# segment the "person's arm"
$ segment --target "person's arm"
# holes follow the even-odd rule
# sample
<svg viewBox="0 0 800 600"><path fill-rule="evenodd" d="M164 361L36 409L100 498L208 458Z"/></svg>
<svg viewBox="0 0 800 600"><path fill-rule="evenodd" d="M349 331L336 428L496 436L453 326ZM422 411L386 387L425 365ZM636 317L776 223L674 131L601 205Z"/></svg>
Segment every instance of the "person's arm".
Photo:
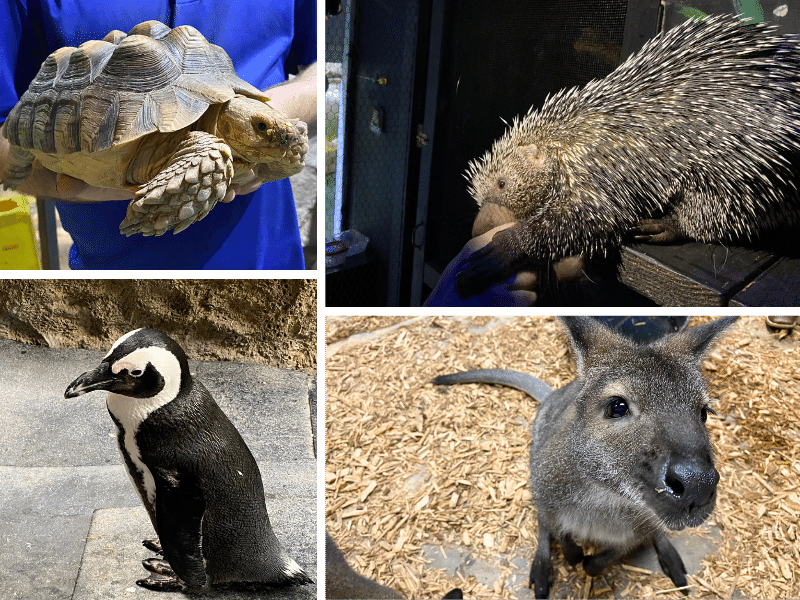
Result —
<svg viewBox="0 0 800 600"><path fill-rule="evenodd" d="M307 124L309 137L316 135L317 113L317 64L313 63L305 67L301 67L298 75L293 78L264 90L270 98L269 104L291 118L298 118Z"/></svg>
<svg viewBox="0 0 800 600"><path fill-rule="evenodd" d="M517 307L534 306L537 296L534 290L537 280L535 273L525 271L517 273L501 283L492 286L484 292L466 299L460 297L456 289L456 277L464 260L472 254L490 242L495 233L514 224L508 223L499 226L469 241L445 269L431 294L423 305L427 307L461 307L465 306L498 307Z"/></svg>
<svg viewBox="0 0 800 600"><path fill-rule="evenodd" d="M39 198L50 198L74 202L91 202L132 199L134 195L133 191L94 187L67 175L55 173L41 166L38 160L33 162L33 169L31 174L23 184L16 188L16 191ZM11 147L6 137L0 134L0 178L4 171Z"/></svg>

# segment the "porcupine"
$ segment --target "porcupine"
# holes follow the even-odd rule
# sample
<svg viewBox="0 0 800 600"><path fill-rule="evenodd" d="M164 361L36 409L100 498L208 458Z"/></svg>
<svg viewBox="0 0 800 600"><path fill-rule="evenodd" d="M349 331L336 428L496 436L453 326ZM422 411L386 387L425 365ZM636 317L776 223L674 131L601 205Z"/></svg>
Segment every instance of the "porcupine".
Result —
<svg viewBox="0 0 800 600"><path fill-rule="evenodd" d="M518 118L480 161L471 162L466 174L470 192L481 208L472 231L475 236L502 222L515 221L513 226L496 234L489 245L468 257L457 279L461 296L473 295L506 278L523 265L544 265L570 255L603 256L616 251L629 236L641 241L668 242L687 238L705 242L754 242L776 231L799 227L800 201L793 168L800 154L800 35L777 35L777 26L749 23L729 14L698 21L691 20L655 37L608 76L548 97L541 108Z"/></svg>

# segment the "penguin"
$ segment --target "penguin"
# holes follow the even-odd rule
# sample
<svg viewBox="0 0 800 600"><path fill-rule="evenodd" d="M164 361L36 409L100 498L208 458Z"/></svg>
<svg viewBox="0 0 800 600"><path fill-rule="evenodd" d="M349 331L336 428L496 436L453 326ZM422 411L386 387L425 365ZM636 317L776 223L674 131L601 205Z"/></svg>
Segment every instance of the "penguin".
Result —
<svg viewBox="0 0 800 600"><path fill-rule="evenodd" d="M261 476L255 460L241 436L204 386L192 377L185 352L172 338L157 330L141 328L124 335L115 342L98 367L77 377L65 390L65 398L73 398L95 390L107 390L107 408L116 428L118 445L129 476L146 509L158 537L143 542L145 546L167 559L151 558L142 562L151 575L135 583L155 590L183 590L237 582L258 582L273 585L314 583L309 576L285 551L271 528L265 503Z"/></svg>

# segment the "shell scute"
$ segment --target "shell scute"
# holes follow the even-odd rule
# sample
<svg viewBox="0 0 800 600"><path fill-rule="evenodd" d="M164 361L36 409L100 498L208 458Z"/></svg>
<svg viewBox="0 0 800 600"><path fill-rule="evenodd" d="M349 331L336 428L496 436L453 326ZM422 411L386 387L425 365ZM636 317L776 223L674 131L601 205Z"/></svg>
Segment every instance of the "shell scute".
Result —
<svg viewBox="0 0 800 600"><path fill-rule="evenodd" d="M77 47L61 48L47 57L31 85L11 112L6 127L6 137L15 145L54 154L68 154L79 151L94 152L131 142L153 132L174 132L198 120L211 105L228 101L237 93L261 97L262 93L236 75L232 62L223 49L208 42L198 30L188 25L171 29L157 20L138 24L126 34L117 30L109 32L103 40L90 40Z"/></svg>

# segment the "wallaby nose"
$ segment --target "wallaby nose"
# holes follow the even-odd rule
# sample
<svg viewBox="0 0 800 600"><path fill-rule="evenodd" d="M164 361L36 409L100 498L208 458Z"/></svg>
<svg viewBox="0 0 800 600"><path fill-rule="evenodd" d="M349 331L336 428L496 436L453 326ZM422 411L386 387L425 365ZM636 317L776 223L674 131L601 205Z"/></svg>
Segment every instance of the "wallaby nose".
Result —
<svg viewBox="0 0 800 600"><path fill-rule="evenodd" d="M681 504L688 511L707 505L713 498L720 475L711 463L700 464L696 459L678 459L670 461L665 472L664 486Z"/></svg>

